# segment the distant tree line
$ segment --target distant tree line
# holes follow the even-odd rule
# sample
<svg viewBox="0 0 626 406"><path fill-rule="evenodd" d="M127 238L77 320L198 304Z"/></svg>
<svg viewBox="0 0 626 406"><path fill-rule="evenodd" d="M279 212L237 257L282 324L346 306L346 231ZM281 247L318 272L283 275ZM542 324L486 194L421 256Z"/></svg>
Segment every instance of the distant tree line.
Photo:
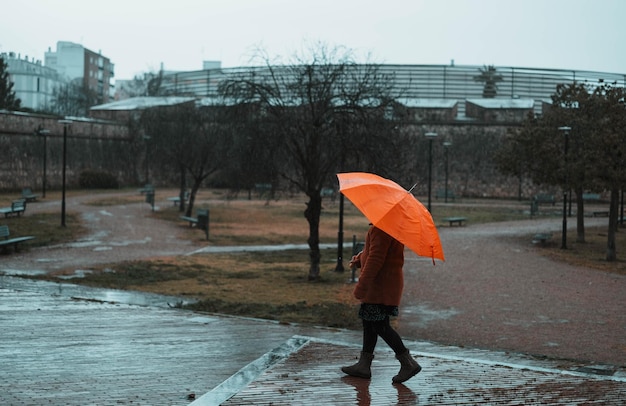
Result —
<svg viewBox="0 0 626 406"><path fill-rule="evenodd" d="M618 224L620 194L626 186L626 114L624 88L602 82L597 84L579 83L558 86L552 98L552 107L541 117L529 117L521 128L510 132L496 155L496 161L501 172L517 177L528 176L536 184L557 186L566 193L571 190L575 193L577 205L577 242L585 242L583 193L608 191L610 195L609 220L606 259L613 262L616 258L615 235Z"/></svg>

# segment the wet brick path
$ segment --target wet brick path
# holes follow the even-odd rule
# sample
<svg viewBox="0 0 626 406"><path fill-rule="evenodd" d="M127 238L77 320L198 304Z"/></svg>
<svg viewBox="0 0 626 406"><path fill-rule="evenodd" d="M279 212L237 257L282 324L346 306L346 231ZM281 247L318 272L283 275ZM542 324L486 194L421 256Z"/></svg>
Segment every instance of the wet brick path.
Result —
<svg viewBox="0 0 626 406"><path fill-rule="evenodd" d="M391 377L398 372L398 364L391 352L379 354L372 366L373 376L371 380L348 377L341 374L337 367L345 360L345 347L326 343L312 342L269 370L223 405L292 405L309 404L313 401L326 405L495 405L595 404L620 405L626 398L626 383L600 379L590 379L586 376L566 375L557 370L530 369L484 363L478 360L448 359L435 356L418 357L423 368L422 372L404 384L391 385Z"/></svg>

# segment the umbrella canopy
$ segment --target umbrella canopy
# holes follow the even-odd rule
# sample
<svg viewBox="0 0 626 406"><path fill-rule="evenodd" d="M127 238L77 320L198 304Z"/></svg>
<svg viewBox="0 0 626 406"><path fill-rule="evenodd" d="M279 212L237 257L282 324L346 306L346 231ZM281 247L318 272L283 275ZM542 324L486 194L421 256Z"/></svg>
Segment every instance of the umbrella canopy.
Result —
<svg viewBox="0 0 626 406"><path fill-rule="evenodd" d="M341 192L367 217L371 223L396 239L420 256L444 260L444 255L436 226L428 209L409 192L397 183L374 174L361 172L337 173Z"/></svg>

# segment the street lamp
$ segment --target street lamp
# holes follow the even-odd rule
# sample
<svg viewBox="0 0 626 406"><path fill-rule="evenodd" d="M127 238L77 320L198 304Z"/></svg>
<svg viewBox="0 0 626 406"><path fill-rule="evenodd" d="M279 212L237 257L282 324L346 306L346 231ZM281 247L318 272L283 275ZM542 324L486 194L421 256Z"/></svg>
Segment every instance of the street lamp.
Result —
<svg viewBox="0 0 626 406"><path fill-rule="evenodd" d="M433 139L437 137L437 133L433 132L428 132L424 134L429 140L429 159L428 182L428 209L431 213L431 202L432 180L432 151Z"/></svg>
<svg viewBox="0 0 626 406"><path fill-rule="evenodd" d="M337 272L344 272L343 259L343 239L344 235L343 228L344 199L343 193L339 192L339 200L340 198L339 207L338 244L337 246L338 250L337 257L337 262L335 270Z"/></svg>
<svg viewBox="0 0 626 406"><path fill-rule="evenodd" d="M563 209L562 232L562 240L561 249L567 249L567 200L568 178L567 158L568 150L569 138L569 134L572 128L567 126L562 126L557 129L564 133L564 176L563 199Z"/></svg>
<svg viewBox="0 0 626 406"><path fill-rule="evenodd" d="M43 136L44 143L43 150L43 164L42 187L42 198L46 198L46 183L47 175L46 177L47 159L47 137L50 133L50 131L45 129L40 125L36 132L38 136Z"/></svg>
<svg viewBox="0 0 626 406"><path fill-rule="evenodd" d="M448 156L448 150L452 143L448 141L447 141L443 143L445 154L445 203L449 202L448 201L448 163L449 165Z"/></svg>
<svg viewBox="0 0 626 406"><path fill-rule="evenodd" d="M58 122L64 126L63 137L63 143L62 166L62 197L61 220L61 226L64 227L66 226L66 172L67 150L67 133L68 125L73 122L70 120L59 120Z"/></svg>

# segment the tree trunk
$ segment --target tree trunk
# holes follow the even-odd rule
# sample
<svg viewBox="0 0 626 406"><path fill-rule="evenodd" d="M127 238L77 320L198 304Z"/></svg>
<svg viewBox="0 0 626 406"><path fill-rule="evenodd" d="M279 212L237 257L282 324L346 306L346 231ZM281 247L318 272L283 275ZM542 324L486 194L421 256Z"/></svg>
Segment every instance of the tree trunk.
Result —
<svg viewBox="0 0 626 406"><path fill-rule="evenodd" d="M199 180L194 180L189 195L189 202L185 216L192 217L193 217L192 214L193 208L195 204L195 199L198 191L201 185L202 179L197 179Z"/></svg>
<svg viewBox="0 0 626 406"><path fill-rule="evenodd" d="M619 190L617 188L613 188L612 187L610 197L609 223L608 230L607 245L606 260L610 262L617 260L616 249L616 236L618 221Z"/></svg>
<svg viewBox="0 0 626 406"><path fill-rule="evenodd" d="M179 212L185 212L185 205L184 193L186 189L186 172L185 168L181 166L180 169L180 186L179 197L180 197L179 204ZM191 216L188 213L187 216Z"/></svg>
<svg viewBox="0 0 626 406"><path fill-rule="evenodd" d="M585 243L585 237L584 214L584 202L582 197L583 195L583 191L582 187L575 187L575 193L577 197L577 236L576 243Z"/></svg>
<svg viewBox="0 0 626 406"><path fill-rule="evenodd" d="M320 261L321 255L319 245L319 224L321 212L321 195L319 190L307 194L310 198L304 213L309 225L309 234L308 243L310 251L310 265L308 277L308 281L314 281L319 279L320 275Z"/></svg>
<svg viewBox="0 0 626 406"><path fill-rule="evenodd" d="M180 185L182 186L179 192L179 203L180 207L178 211L183 212L185 211L187 196L186 189L186 182L184 185Z"/></svg>

